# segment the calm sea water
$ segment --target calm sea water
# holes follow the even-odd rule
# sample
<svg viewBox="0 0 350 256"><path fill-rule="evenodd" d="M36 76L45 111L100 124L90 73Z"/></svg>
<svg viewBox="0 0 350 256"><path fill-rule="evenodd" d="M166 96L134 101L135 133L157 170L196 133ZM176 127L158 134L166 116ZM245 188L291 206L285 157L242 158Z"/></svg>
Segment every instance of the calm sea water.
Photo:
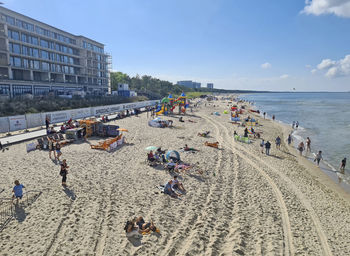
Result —
<svg viewBox="0 0 350 256"><path fill-rule="evenodd" d="M276 119L291 125L293 121L299 121L300 128L293 133L296 142L303 140L309 136L312 142L311 147L313 152L321 150L323 153L324 165L328 165L330 169L334 171L339 170L341 160L345 157L347 158L347 165L345 175L338 173L335 174L344 181L350 184L350 93L264 93L260 94L240 95L242 99L252 101L257 108L269 116L275 115Z"/></svg>

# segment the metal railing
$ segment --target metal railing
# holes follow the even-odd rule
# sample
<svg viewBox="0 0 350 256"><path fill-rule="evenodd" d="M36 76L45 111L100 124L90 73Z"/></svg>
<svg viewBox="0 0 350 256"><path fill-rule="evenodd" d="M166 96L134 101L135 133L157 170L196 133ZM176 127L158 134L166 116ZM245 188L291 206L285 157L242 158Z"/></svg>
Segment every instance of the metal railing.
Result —
<svg viewBox="0 0 350 256"><path fill-rule="evenodd" d="M22 198L18 205L18 206L13 203L17 200L14 198L0 198L0 232L4 229L9 222L14 218L15 214L16 207L20 207L25 208L33 204L42 193L42 191L32 190L31 190L24 193Z"/></svg>

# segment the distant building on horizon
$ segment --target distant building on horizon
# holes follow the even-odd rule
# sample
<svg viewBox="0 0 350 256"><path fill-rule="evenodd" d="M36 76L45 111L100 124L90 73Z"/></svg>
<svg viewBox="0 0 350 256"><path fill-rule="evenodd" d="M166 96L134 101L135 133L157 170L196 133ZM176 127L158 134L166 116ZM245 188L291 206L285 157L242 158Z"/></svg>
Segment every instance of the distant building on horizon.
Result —
<svg viewBox="0 0 350 256"><path fill-rule="evenodd" d="M214 88L214 84L212 83L207 83L207 88L209 89L213 89Z"/></svg>
<svg viewBox="0 0 350 256"><path fill-rule="evenodd" d="M89 38L79 35L72 34L26 16L3 7L0 7L0 96L14 97L25 94L30 94L34 96L45 95L51 93L58 95L72 94L77 91L85 92L86 94L97 95L105 95L110 89L110 78L109 73L111 61L111 57L104 52L104 45Z"/></svg>
<svg viewBox="0 0 350 256"><path fill-rule="evenodd" d="M201 88L201 83L197 82L193 82L192 80L186 80L182 81L178 81L177 84L183 86L190 88Z"/></svg>

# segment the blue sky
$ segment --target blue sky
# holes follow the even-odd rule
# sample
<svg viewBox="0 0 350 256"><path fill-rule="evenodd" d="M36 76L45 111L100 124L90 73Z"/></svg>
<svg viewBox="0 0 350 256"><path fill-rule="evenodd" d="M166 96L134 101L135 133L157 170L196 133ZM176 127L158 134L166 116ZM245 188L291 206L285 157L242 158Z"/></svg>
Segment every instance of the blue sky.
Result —
<svg viewBox="0 0 350 256"><path fill-rule="evenodd" d="M223 0L123 0L2 0L3 6L74 34L80 34L104 43L106 51L111 53L113 58L113 69L132 75L150 75L173 82L180 80L195 80L203 83L214 82L215 88L234 89L279 90L290 90L295 87L297 91L350 91L350 0L259 0L245 1Z"/></svg>

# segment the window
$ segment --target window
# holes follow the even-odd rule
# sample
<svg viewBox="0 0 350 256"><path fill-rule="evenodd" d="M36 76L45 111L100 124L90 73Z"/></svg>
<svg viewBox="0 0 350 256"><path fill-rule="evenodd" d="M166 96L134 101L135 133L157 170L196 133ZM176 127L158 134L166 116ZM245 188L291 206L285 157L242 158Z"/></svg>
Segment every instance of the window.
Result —
<svg viewBox="0 0 350 256"><path fill-rule="evenodd" d="M10 93L10 86L6 85L0 85L0 95L9 95Z"/></svg>
<svg viewBox="0 0 350 256"><path fill-rule="evenodd" d="M64 66L64 73L67 73L68 75L69 71L69 67L68 66Z"/></svg>
<svg viewBox="0 0 350 256"><path fill-rule="evenodd" d="M29 51L28 47L24 46L22 46L22 54L25 55L29 55Z"/></svg>
<svg viewBox="0 0 350 256"><path fill-rule="evenodd" d="M71 57L69 57L69 64L73 64L73 58Z"/></svg>
<svg viewBox="0 0 350 256"><path fill-rule="evenodd" d="M22 28L22 21L17 19L16 20L16 26L20 28Z"/></svg>
<svg viewBox="0 0 350 256"><path fill-rule="evenodd" d="M55 61L55 53L50 52L49 55L49 59L53 61Z"/></svg>
<svg viewBox="0 0 350 256"><path fill-rule="evenodd" d="M49 59L49 53L47 51L41 50L41 58L45 59Z"/></svg>
<svg viewBox="0 0 350 256"><path fill-rule="evenodd" d="M34 94L37 95L45 95L49 93L50 91L50 87L46 87L36 86L34 88Z"/></svg>
<svg viewBox="0 0 350 256"><path fill-rule="evenodd" d="M7 16L6 17L6 22L10 24L11 25L15 25L15 19L13 17Z"/></svg>
<svg viewBox="0 0 350 256"><path fill-rule="evenodd" d="M40 70L40 62L36 60L34 60L33 63L33 68L38 70L39 68Z"/></svg>
<svg viewBox="0 0 350 256"><path fill-rule="evenodd" d="M56 68L57 73L58 72L62 72L61 65L57 65Z"/></svg>
<svg viewBox="0 0 350 256"><path fill-rule="evenodd" d="M69 72L70 74L74 74L74 68L73 67L69 67Z"/></svg>
<svg viewBox="0 0 350 256"><path fill-rule="evenodd" d="M29 63L28 59L23 59L23 67L25 68L29 68Z"/></svg>
<svg viewBox="0 0 350 256"><path fill-rule="evenodd" d="M49 71L49 63L46 62L42 62L42 70L47 71Z"/></svg>
<svg viewBox="0 0 350 256"><path fill-rule="evenodd" d="M53 72L57 71L56 70L56 65L54 64L50 64L50 70Z"/></svg>
<svg viewBox="0 0 350 256"><path fill-rule="evenodd" d="M26 94L32 94L32 86L28 85L13 85L12 90L13 88L13 96L21 95Z"/></svg>
<svg viewBox="0 0 350 256"><path fill-rule="evenodd" d="M11 65L17 67L21 67L21 58L17 57L12 57L10 58L11 62Z"/></svg>
<svg viewBox="0 0 350 256"><path fill-rule="evenodd" d="M29 42L27 41L28 39L26 34L22 33L21 36L22 43L23 42Z"/></svg>
<svg viewBox="0 0 350 256"><path fill-rule="evenodd" d="M32 44L37 45L38 45L38 39L39 38L35 37L30 38L32 39Z"/></svg>
<svg viewBox="0 0 350 256"><path fill-rule="evenodd" d="M68 48L68 52L69 54L73 54L73 49L69 47Z"/></svg>
<svg viewBox="0 0 350 256"><path fill-rule="evenodd" d="M56 51L60 51L60 45L56 43L55 48L56 46Z"/></svg>
<svg viewBox="0 0 350 256"><path fill-rule="evenodd" d="M19 32L8 29L8 37L13 39L16 40L20 40L19 33Z"/></svg>
<svg viewBox="0 0 350 256"><path fill-rule="evenodd" d="M64 63L68 63L68 57L67 56L63 56L64 59L63 60Z"/></svg>
<svg viewBox="0 0 350 256"><path fill-rule="evenodd" d="M22 53L20 51L20 45L18 44L13 43L9 43L9 47L11 52L14 53L18 54Z"/></svg>
<svg viewBox="0 0 350 256"><path fill-rule="evenodd" d="M33 51L32 56L36 58L39 58L39 53L38 49L34 48L33 47Z"/></svg>
<svg viewBox="0 0 350 256"><path fill-rule="evenodd" d="M62 52L66 53L67 51L67 47L65 46L62 47Z"/></svg>
<svg viewBox="0 0 350 256"><path fill-rule="evenodd" d="M27 26L28 30L34 32L34 25L29 23L27 23Z"/></svg>
<svg viewBox="0 0 350 256"><path fill-rule="evenodd" d="M49 42L45 40L41 39L40 40L40 46L47 48L49 48Z"/></svg>

